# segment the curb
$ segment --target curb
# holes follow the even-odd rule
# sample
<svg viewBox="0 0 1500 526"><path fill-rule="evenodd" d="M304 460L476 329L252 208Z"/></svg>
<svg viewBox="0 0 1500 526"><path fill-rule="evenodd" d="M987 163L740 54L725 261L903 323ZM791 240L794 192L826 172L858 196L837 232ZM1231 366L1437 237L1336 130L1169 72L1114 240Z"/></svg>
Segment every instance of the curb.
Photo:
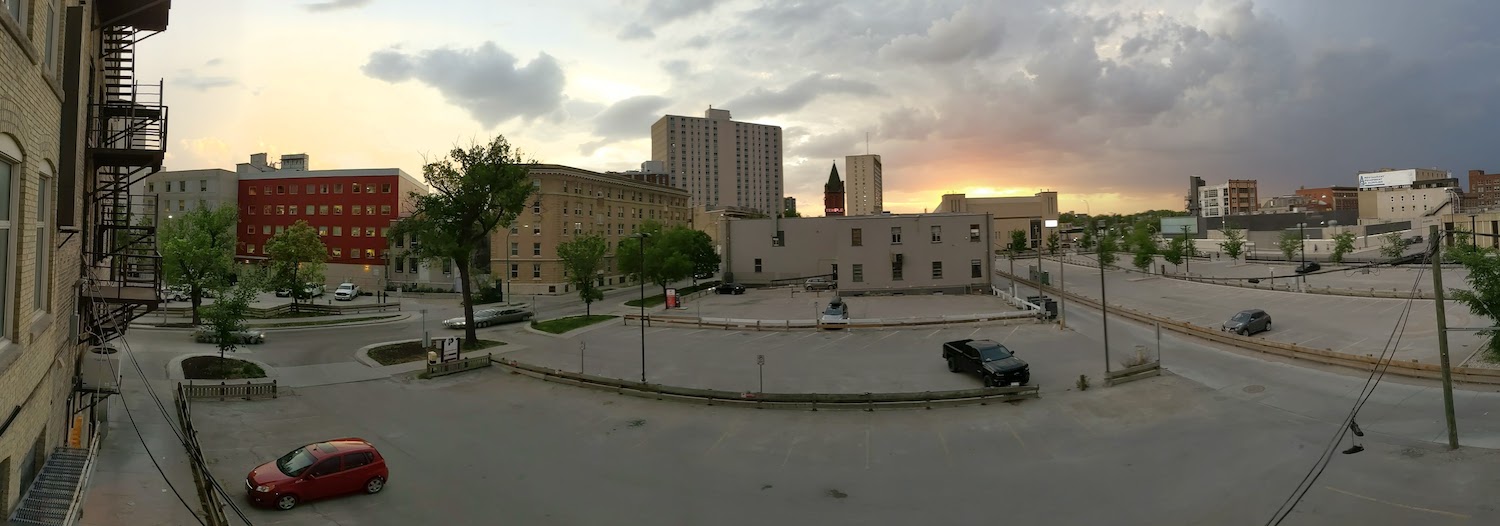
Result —
<svg viewBox="0 0 1500 526"><path fill-rule="evenodd" d="M544 336L565 339L600 328L609 324L613 320L604 320L599 322L582 327L560 334L543 331L533 328L529 322L522 326L525 331ZM623 317L622 315L612 314L604 314L617 319ZM574 316L562 316L565 318Z"/></svg>
<svg viewBox="0 0 1500 526"><path fill-rule="evenodd" d="M187 381L181 365L184 360L188 358L204 356L209 357L219 357L219 353L187 353L175 357L168 362L167 366L167 379L173 381ZM278 376L275 372L275 368L262 361L252 359L241 356L233 356L226 354L224 358L231 358L255 364L263 369L267 375L263 378L259 378L254 380L276 380Z"/></svg>
<svg viewBox="0 0 1500 526"><path fill-rule="evenodd" d="M353 353L357 362L368 367L376 369L392 368L425 363L425 359L389 365L383 365L368 356L369 352L375 348L380 346L410 342L420 342L421 338L406 339L369 344L359 348ZM469 353L474 353L483 351L495 354L502 354L527 349L526 346L505 341L503 344L483 349L468 351L461 351L460 356ZM405 373L410 371L393 371L392 376Z"/></svg>

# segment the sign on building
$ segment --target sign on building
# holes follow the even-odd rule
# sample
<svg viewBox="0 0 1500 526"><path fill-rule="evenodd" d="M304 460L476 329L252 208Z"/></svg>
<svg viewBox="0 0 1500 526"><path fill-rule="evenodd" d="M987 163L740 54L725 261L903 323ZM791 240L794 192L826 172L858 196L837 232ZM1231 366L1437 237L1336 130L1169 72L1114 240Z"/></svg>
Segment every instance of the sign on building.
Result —
<svg viewBox="0 0 1500 526"><path fill-rule="evenodd" d="M1410 186L1416 179L1416 170L1412 169L1402 170L1359 174L1359 189L1377 188L1395 186Z"/></svg>
<svg viewBox="0 0 1500 526"><path fill-rule="evenodd" d="M1189 216L1190 217L1164 217L1160 219L1160 232L1164 235L1179 235L1184 233L1184 228L1186 228L1186 233L1190 235L1198 234L1198 218Z"/></svg>

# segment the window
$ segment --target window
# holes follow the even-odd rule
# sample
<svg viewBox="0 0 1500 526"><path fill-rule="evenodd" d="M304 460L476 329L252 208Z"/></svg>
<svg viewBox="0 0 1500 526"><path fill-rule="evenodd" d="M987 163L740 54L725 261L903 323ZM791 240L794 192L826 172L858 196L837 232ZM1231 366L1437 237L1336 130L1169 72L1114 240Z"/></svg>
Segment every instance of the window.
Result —
<svg viewBox="0 0 1500 526"><path fill-rule="evenodd" d="M299 192L299 186L297 185L289 185L289 194L293 195L297 195Z"/></svg>
<svg viewBox="0 0 1500 526"><path fill-rule="evenodd" d="M285 226L283 226L279 225L275 227L274 232L277 234L284 232Z"/></svg>
<svg viewBox="0 0 1500 526"><path fill-rule="evenodd" d="M372 454L368 452L358 452L348 454L343 456L344 469L348 470L367 465L372 462Z"/></svg>
<svg viewBox="0 0 1500 526"><path fill-rule="evenodd" d="M265 235L270 235L272 226L270 225L262 225L262 234Z"/></svg>
<svg viewBox="0 0 1500 526"><path fill-rule="evenodd" d="M942 262L938 261L934 261L932 264L932 279L942 279Z"/></svg>
<svg viewBox="0 0 1500 526"><path fill-rule="evenodd" d="M391 205L380 205L380 214L383 216L387 216L391 215Z"/></svg>
<svg viewBox="0 0 1500 526"><path fill-rule="evenodd" d="M288 214L293 216L297 215L298 207L295 205L291 205L288 210ZM200 201L200 207L204 206Z"/></svg>
<svg viewBox="0 0 1500 526"><path fill-rule="evenodd" d="M980 224L969 224L969 242L980 242Z"/></svg>
<svg viewBox="0 0 1500 526"><path fill-rule="evenodd" d="M333 229L333 236L336 237L341 237L342 235L342 227L340 226L334 226Z"/></svg>
<svg viewBox="0 0 1500 526"><path fill-rule="evenodd" d="M762 262L762 258L754 258L754 273L760 273L763 271Z"/></svg>
<svg viewBox="0 0 1500 526"><path fill-rule="evenodd" d="M541 214L540 201L534 201L532 205L532 209L534 214Z"/></svg>
<svg viewBox="0 0 1500 526"><path fill-rule="evenodd" d="M349 208L351 208L351 214L356 216L361 215L362 207L358 205L353 205Z"/></svg>
<svg viewBox="0 0 1500 526"><path fill-rule="evenodd" d="M533 243L533 256L541 256L541 243Z"/></svg>
<svg viewBox="0 0 1500 526"><path fill-rule="evenodd" d="M305 193L308 195L313 195L317 193L317 185L313 184L307 184L305 188Z"/></svg>
<svg viewBox="0 0 1500 526"><path fill-rule="evenodd" d="M178 191L181 192L186 192L186 181L184 180L179 180L178 183Z"/></svg>
<svg viewBox="0 0 1500 526"><path fill-rule="evenodd" d="M276 205L275 207L276 215L285 215L285 205Z"/></svg>
<svg viewBox="0 0 1500 526"><path fill-rule="evenodd" d="M285 185L276 185L276 194L278 195L282 195L286 194L286 190Z"/></svg>
<svg viewBox="0 0 1500 526"><path fill-rule="evenodd" d="M375 227L364 227L364 237L375 237Z"/></svg>
<svg viewBox="0 0 1500 526"><path fill-rule="evenodd" d="M185 200L178 200L178 211L185 211Z"/></svg>
<svg viewBox="0 0 1500 526"><path fill-rule="evenodd" d="M892 281L903 281L903 269L902 267L903 263L901 255L897 254L893 260L891 269Z"/></svg>
<svg viewBox="0 0 1500 526"><path fill-rule="evenodd" d="M784 231L778 230L772 240L772 247L780 247L784 246Z"/></svg>
<svg viewBox="0 0 1500 526"><path fill-rule="evenodd" d="M320 185L320 194L328 194L330 193L328 184L324 184Z"/></svg>
<svg viewBox="0 0 1500 526"><path fill-rule="evenodd" d="M510 278L514 279L518 278L518 272L519 264L511 264L510 269Z"/></svg>
<svg viewBox="0 0 1500 526"><path fill-rule="evenodd" d="M408 258L408 273L418 273L418 260L415 258Z"/></svg>
<svg viewBox="0 0 1500 526"><path fill-rule="evenodd" d="M851 246L862 246L862 229L858 228L853 228L850 232Z"/></svg>
<svg viewBox="0 0 1500 526"><path fill-rule="evenodd" d="M365 215L371 216L375 215L375 205L365 205L364 208Z"/></svg>
<svg viewBox="0 0 1500 526"><path fill-rule="evenodd" d="M392 192L392 185L388 183L385 183L380 185L381 193L388 194Z"/></svg>
<svg viewBox="0 0 1500 526"><path fill-rule="evenodd" d="M47 6L47 14L45 36L44 64L49 73L56 74L57 69L56 64L57 32L57 13L55 3L49 2ZM20 3L16 0L6 0L8 3L13 2Z"/></svg>
<svg viewBox="0 0 1500 526"><path fill-rule="evenodd" d="M537 236L541 235L541 230L540 226L535 226L537 227L533 227L533 235Z"/></svg>
<svg viewBox="0 0 1500 526"><path fill-rule="evenodd" d="M510 245L510 256L518 256L518 243L512 242Z"/></svg>
<svg viewBox="0 0 1500 526"><path fill-rule="evenodd" d="M319 205L318 210L318 215L328 215L329 211L329 205Z"/></svg>
<svg viewBox="0 0 1500 526"><path fill-rule="evenodd" d="M942 236L941 231L941 226L935 225L930 227L931 237L931 242L936 243L942 242L941 241Z"/></svg>
<svg viewBox="0 0 1500 526"><path fill-rule="evenodd" d="M971 278L982 278L982 261L979 259L971 259Z"/></svg>
<svg viewBox="0 0 1500 526"><path fill-rule="evenodd" d="M315 208L314 205L306 205L304 214L310 216L314 215Z"/></svg>
<svg viewBox="0 0 1500 526"><path fill-rule="evenodd" d="M343 205L333 205L333 215L340 216L338 215L343 215Z"/></svg>
<svg viewBox="0 0 1500 526"><path fill-rule="evenodd" d="M327 226L319 226L318 228L318 232L320 236L324 236L326 237L328 235L329 231Z"/></svg>
<svg viewBox="0 0 1500 526"><path fill-rule="evenodd" d="M248 234L254 234L254 225L247 225L245 229L245 233Z"/></svg>
<svg viewBox="0 0 1500 526"><path fill-rule="evenodd" d="M863 264L852 264L852 282L863 282Z"/></svg>
<svg viewBox="0 0 1500 526"><path fill-rule="evenodd" d="M270 205L263 205L263 209L262 211L263 215L271 215L272 211L272 206Z"/></svg>
<svg viewBox="0 0 1500 526"><path fill-rule="evenodd" d="M376 259L375 250L371 248L367 248L365 251L365 257L368 259Z"/></svg>
<svg viewBox="0 0 1500 526"><path fill-rule="evenodd" d="M250 254L255 254L256 252L256 245L252 244L247 244L247 253Z"/></svg>
<svg viewBox="0 0 1500 526"><path fill-rule="evenodd" d="M341 258L342 256L342 249L337 247L333 247L335 248L332 248L332 257L337 258Z"/></svg>
<svg viewBox="0 0 1500 526"><path fill-rule="evenodd" d="M902 244L901 235L901 227L891 227L891 244Z"/></svg>
<svg viewBox="0 0 1500 526"><path fill-rule="evenodd" d="M361 229L358 227L350 227L350 237L361 237Z"/></svg>
<svg viewBox="0 0 1500 526"><path fill-rule="evenodd" d="M388 228L382 227L379 232L379 236L382 238L389 238L389 235Z"/></svg>
<svg viewBox="0 0 1500 526"><path fill-rule="evenodd" d="M375 193L375 185L373 184L366 184L365 187L365 193L371 194Z"/></svg>
<svg viewBox="0 0 1500 526"><path fill-rule="evenodd" d="M541 279L541 264L537 263L532 264L532 275L533 279Z"/></svg>
<svg viewBox="0 0 1500 526"><path fill-rule="evenodd" d="M340 457L332 457L317 464L311 469L309 474L313 476L324 476L333 474L341 471Z"/></svg>
<svg viewBox="0 0 1500 526"><path fill-rule="evenodd" d="M361 185L359 184L352 184L351 187L351 193L357 194L361 193Z"/></svg>
<svg viewBox="0 0 1500 526"><path fill-rule="evenodd" d="M35 228L36 247L34 259L34 307L39 311L48 311L51 276L49 262L52 249L51 243L47 234L47 227L50 218L49 187L53 178L44 176L38 180Z"/></svg>
<svg viewBox="0 0 1500 526"><path fill-rule="evenodd" d="M154 192L154 183L152 182L148 182L147 185L147 192L150 193Z"/></svg>

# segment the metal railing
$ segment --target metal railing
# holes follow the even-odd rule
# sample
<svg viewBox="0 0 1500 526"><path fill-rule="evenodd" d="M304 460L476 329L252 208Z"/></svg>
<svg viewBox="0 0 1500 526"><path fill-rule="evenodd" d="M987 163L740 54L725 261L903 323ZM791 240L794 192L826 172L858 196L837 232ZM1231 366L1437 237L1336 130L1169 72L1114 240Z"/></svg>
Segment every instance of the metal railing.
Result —
<svg viewBox="0 0 1500 526"><path fill-rule="evenodd" d="M247 400L268 397L274 399L278 397L278 382L274 379L267 382L257 382L245 381L241 383L232 383L221 381L216 384L197 384L189 382L188 384L179 384L179 388L185 400L200 399L216 399L223 401L232 398L238 398Z"/></svg>

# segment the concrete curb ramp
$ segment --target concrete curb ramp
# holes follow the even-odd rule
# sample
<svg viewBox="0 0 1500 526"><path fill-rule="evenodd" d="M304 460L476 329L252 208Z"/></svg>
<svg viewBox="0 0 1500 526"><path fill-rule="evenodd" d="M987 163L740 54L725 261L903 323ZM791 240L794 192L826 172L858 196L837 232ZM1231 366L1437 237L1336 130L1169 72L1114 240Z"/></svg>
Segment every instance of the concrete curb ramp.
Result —
<svg viewBox="0 0 1500 526"><path fill-rule="evenodd" d="M824 409L849 410L904 409L970 405L986 405L990 403L1011 402L1040 397L1040 386L999 387L963 390L898 393L866 393L834 394L802 393L756 393L687 388L637 382L545 368L519 362L513 359L497 358L493 362L512 372L552 382L613 392L619 394L661 400L671 400L712 405L723 405L758 408L816 410Z"/></svg>

